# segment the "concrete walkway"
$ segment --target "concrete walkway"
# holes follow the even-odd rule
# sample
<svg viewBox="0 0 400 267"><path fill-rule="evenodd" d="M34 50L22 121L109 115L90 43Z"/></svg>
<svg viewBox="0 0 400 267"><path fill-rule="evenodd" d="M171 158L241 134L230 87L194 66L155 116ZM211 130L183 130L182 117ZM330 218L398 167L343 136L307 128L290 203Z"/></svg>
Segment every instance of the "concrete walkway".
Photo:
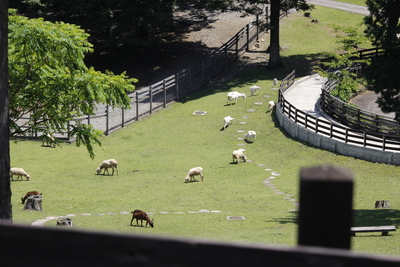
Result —
<svg viewBox="0 0 400 267"><path fill-rule="evenodd" d="M316 6L320 6L327 7L352 13L358 14L366 16L370 14L370 13L367 7L365 6L356 5L347 3L340 2L329 0L308 0L307 3L312 4Z"/></svg>

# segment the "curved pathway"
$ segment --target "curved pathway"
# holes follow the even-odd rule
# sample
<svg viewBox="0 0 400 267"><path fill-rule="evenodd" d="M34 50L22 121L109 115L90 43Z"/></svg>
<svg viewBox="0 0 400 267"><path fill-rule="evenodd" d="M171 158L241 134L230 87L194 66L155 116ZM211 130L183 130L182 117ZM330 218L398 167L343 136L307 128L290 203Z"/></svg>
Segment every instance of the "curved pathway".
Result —
<svg viewBox="0 0 400 267"><path fill-rule="evenodd" d="M329 0L308 0L307 3L312 4L317 6L321 6L340 10L348 12L362 15L366 16L370 14L370 13L367 7L365 6L356 5L347 3Z"/></svg>

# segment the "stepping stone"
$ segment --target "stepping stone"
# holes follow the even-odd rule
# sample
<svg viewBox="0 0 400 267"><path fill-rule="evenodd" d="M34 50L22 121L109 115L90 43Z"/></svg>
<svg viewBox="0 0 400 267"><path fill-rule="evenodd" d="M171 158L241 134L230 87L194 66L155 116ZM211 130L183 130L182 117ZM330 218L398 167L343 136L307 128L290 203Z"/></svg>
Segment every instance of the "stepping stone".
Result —
<svg viewBox="0 0 400 267"><path fill-rule="evenodd" d="M47 219L48 220L58 219L59 217L50 216L45 218Z"/></svg>
<svg viewBox="0 0 400 267"><path fill-rule="evenodd" d="M276 194L285 194L282 192L276 192Z"/></svg>
<svg viewBox="0 0 400 267"><path fill-rule="evenodd" d="M239 136L238 140L244 140L244 138L240 137Z"/></svg>
<svg viewBox="0 0 400 267"><path fill-rule="evenodd" d="M208 112L204 111L195 111L191 114L196 115L204 115Z"/></svg>
<svg viewBox="0 0 400 267"><path fill-rule="evenodd" d="M227 216L227 220L245 220L245 217L241 216Z"/></svg>
<svg viewBox="0 0 400 267"><path fill-rule="evenodd" d="M104 215L106 214L100 213L96 213L93 215Z"/></svg>
<svg viewBox="0 0 400 267"><path fill-rule="evenodd" d="M264 103L262 102L256 102L253 104L258 105L262 105Z"/></svg>
<svg viewBox="0 0 400 267"><path fill-rule="evenodd" d="M246 118L245 119L249 117L247 116L242 116L242 118Z"/></svg>
<svg viewBox="0 0 400 267"><path fill-rule="evenodd" d="M116 215L116 213L105 213L108 215Z"/></svg>
<svg viewBox="0 0 400 267"><path fill-rule="evenodd" d="M274 90L279 90L279 88L274 88L276 87L270 89Z"/></svg>
<svg viewBox="0 0 400 267"><path fill-rule="evenodd" d="M119 212L119 214L125 214L123 215L127 214L130 214L130 212Z"/></svg>
<svg viewBox="0 0 400 267"><path fill-rule="evenodd" d="M282 175L281 174L276 172L271 172L271 175L278 176Z"/></svg>
<svg viewBox="0 0 400 267"><path fill-rule="evenodd" d="M173 212L173 214L184 214L184 212Z"/></svg>
<svg viewBox="0 0 400 267"><path fill-rule="evenodd" d="M193 211L187 211L187 213L197 213L199 212Z"/></svg>
<svg viewBox="0 0 400 267"><path fill-rule="evenodd" d="M201 213L209 213L209 211L204 209L202 209L197 212Z"/></svg>
<svg viewBox="0 0 400 267"><path fill-rule="evenodd" d="M257 110L255 109L251 109L247 110L247 112L255 112Z"/></svg>
<svg viewBox="0 0 400 267"><path fill-rule="evenodd" d="M244 130L237 130L237 132L244 132Z"/></svg>
<svg viewBox="0 0 400 267"><path fill-rule="evenodd" d="M272 97L269 95L264 95L265 99L266 98Z"/></svg>
<svg viewBox="0 0 400 267"><path fill-rule="evenodd" d="M239 124L246 124L246 122L239 122Z"/></svg>
<svg viewBox="0 0 400 267"><path fill-rule="evenodd" d="M69 215L65 215L65 217L74 217L78 215L73 214L67 214Z"/></svg>
<svg viewBox="0 0 400 267"><path fill-rule="evenodd" d="M156 213L152 212L147 212L147 214L154 215Z"/></svg>
<svg viewBox="0 0 400 267"><path fill-rule="evenodd" d="M246 162L254 163L253 162L255 161L247 159Z"/></svg>
<svg viewBox="0 0 400 267"><path fill-rule="evenodd" d="M273 169L265 169L265 171L271 171Z"/></svg>
<svg viewBox="0 0 400 267"><path fill-rule="evenodd" d="M83 213L79 215L86 215L84 216L92 215L89 213Z"/></svg>
<svg viewBox="0 0 400 267"><path fill-rule="evenodd" d="M236 145L243 146L247 144L245 144L238 144Z"/></svg>
<svg viewBox="0 0 400 267"><path fill-rule="evenodd" d="M212 210L209 212L214 213L221 213L221 211L216 210Z"/></svg>
<svg viewBox="0 0 400 267"><path fill-rule="evenodd" d="M267 165L263 164L259 164L256 166L261 167L265 167Z"/></svg>
<svg viewBox="0 0 400 267"><path fill-rule="evenodd" d="M268 177L271 179L275 179L275 177Z"/></svg>
<svg viewBox="0 0 400 267"><path fill-rule="evenodd" d="M163 214L170 214L170 212L169 212L168 212L163 211L159 213Z"/></svg>

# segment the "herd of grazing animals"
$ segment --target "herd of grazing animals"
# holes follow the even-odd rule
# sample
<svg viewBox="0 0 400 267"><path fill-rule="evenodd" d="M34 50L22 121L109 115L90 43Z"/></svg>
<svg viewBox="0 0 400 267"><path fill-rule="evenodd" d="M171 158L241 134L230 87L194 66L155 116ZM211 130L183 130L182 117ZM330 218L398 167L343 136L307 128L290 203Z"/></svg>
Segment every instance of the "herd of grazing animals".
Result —
<svg viewBox="0 0 400 267"><path fill-rule="evenodd" d="M113 170L111 175L115 175L114 174L115 169L118 176L118 163L116 159L109 159L104 161L96 168L96 174L99 175L103 169L103 174L104 176L106 171L109 176L110 174L108 170L110 168ZM132 216L130 225L132 225L134 219L136 219L137 226L140 219L141 223L141 226L143 226L143 221L146 221L146 227L148 224L152 227L155 227L153 222L144 211L143 211L137 209L131 212ZM194 167L189 170L184 180L185 182L196 181L195 176L200 176L202 182L204 178L203 171L203 167ZM246 162L247 158L244 154L245 149L237 149L232 152L232 159L234 163ZM246 94L235 91L233 92L229 92L227 96L227 104L232 105L233 101L236 105L238 98L246 99ZM28 182L31 177L21 168L10 168L10 177L12 181L15 174L17 176L17 180L20 178L25 177ZM248 131L245 136L246 140L249 142L254 142L256 135L256 131ZM31 195L43 195L37 191L29 191L21 199L22 205ZM234 119L230 116L226 116L223 121L224 121L223 129L225 130L232 123ZM251 96L256 95L256 91L261 91L261 87L255 85L250 87L250 92ZM269 104L269 109L271 112L275 105L274 101L270 100L268 104ZM274 85L276 85L278 79L274 78Z"/></svg>

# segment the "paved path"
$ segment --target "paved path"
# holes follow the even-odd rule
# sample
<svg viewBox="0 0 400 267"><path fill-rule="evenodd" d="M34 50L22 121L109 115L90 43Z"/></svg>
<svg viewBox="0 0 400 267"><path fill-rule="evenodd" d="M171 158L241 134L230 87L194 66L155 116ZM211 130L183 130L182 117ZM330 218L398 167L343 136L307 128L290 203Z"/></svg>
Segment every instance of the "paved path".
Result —
<svg viewBox="0 0 400 267"><path fill-rule="evenodd" d="M344 11L348 12L362 15L366 16L370 14L370 13L367 7L365 6L356 5L347 3L340 2L329 0L308 0L307 3L319 6L327 7Z"/></svg>

